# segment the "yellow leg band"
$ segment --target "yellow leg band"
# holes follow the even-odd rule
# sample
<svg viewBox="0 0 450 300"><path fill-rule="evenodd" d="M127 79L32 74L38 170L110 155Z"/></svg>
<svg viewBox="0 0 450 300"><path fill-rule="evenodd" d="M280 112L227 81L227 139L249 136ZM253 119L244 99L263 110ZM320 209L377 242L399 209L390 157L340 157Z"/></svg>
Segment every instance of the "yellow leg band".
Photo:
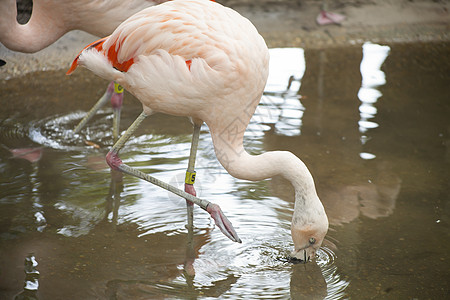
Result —
<svg viewBox="0 0 450 300"><path fill-rule="evenodd" d="M191 172L187 171L186 173L185 182L186 184L190 184L193 185L195 181L196 173L195 171Z"/></svg>
<svg viewBox="0 0 450 300"><path fill-rule="evenodd" d="M120 84L116 83L114 83L114 92L118 94L123 93L124 89L123 88Z"/></svg>

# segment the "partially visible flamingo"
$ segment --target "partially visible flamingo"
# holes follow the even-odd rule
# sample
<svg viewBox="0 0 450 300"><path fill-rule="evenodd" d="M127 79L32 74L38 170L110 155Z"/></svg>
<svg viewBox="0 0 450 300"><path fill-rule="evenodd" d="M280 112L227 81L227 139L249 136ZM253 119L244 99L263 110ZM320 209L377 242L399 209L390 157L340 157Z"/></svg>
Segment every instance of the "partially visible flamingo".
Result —
<svg viewBox="0 0 450 300"><path fill-rule="evenodd" d="M72 73L78 65L84 66L100 76L118 82L139 99L143 106L143 112L110 150L106 159L111 168L141 178L171 191L200 206L209 213L223 233L233 241L241 242L234 229L217 205L177 189L123 163L118 155L121 148L145 118L157 112L189 117L195 125L190 158L188 178L192 175L200 126L204 121L210 129L217 159L233 177L254 181L281 175L291 182L295 189L295 204L291 227L291 232L295 248L291 256L306 261L313 259L328 230L328 220L322 204L317 194L312 176L303 162L289 151L273 151L254 156L248 154L243 147L244 132L261 98L268 74L269 53L265 42L251 23L236 12L217 3L205 0L174 0L144 10L134 15L121 24L111 35L87 46L74 61L67 74Z"/></svg>
<svg viewBox="0 0 450 300"><path fill-rule="evenodd" d="M317 15L316 20L317 24L322 25L336 24L339 25L344 21L346 17L344 15L328 11L327 9L328 5L326 0L323 0L322 3L320 13Z"/></svg>
<svg viewBox="0 0 450 300"><path fill-rule="evenodd" d="M43 49L54 43L67 32L74 30L81 30L97 36L105 36L111 34L120 23L135 13L147 7L158 4L168 0L60 0L56 1L48 0L33 0L33 7L31 17L26 24L19 24L16 19L17 13L16 0L0 0L0 43L11 50L20 52L33 53ZM110 100L114 111L113 136L116 141L118 135L120 115L123 98L122 90L114 89L115 84L111 83L104 94L95 105L74 129L75 133L79 132L98 110Z"/></svg>

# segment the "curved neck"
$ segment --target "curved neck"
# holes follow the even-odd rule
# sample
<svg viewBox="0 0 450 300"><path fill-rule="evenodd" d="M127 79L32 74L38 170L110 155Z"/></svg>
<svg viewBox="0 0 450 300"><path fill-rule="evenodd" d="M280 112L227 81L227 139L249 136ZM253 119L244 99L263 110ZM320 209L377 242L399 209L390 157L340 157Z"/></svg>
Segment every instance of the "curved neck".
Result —
<svg viewBox="0 0 450 300"><path fill-rule="evenodd" d="M19 24L16 19L17 13L16 0L2 0L0 3L0 42L10 50L31 53L36 52L48 46L57 40L67 31L63 26L63 22L58 22L58 18L55 17L56 13L51 7L45 7L47 1L34 1L31 17L28 23L23 25Z"/></svg>
<svg viewBox="0 0 450 300"><path fill-rule="evenodd" d="M279 175L290 181L295 190L295 196L294 209L292 219L292 228L302 229L307 228L316 223L324 228L328 226L328 222L324 208L317 194L313 178L306 166L300 159L290 152L284 151L273 151L254 156L247 153L243 146L243 130L239 131L239 126L234 127L229 127L231 133L226 130L216 130L210 127L212 137L217 158L225 169L233 176L241 179L255 181L273 177Z"/></svg>
<svg viewBox="0 0 450 300"><path fill-rule="evenodd" d="M303 205L310 201L314 201L318 200L313 178L305 164L296 156L290 152L286 151L272 151L253 156L247 153L243 146L243 130L240 134L234 135L226 131L218 131L210 127L217 158L225 169L234 177L246 180L257 181L273 177L279 175L290 181L295 190L297 203L300 199Z"/></svg>

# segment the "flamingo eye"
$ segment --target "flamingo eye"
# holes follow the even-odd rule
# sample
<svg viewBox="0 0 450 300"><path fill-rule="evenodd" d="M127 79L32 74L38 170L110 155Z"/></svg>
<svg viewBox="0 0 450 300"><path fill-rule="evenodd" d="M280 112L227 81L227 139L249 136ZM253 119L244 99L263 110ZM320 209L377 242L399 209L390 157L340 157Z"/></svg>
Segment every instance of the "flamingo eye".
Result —
<svg viewBox="0 0 450 300"><path fill-rule="evenodd" d="M315 244L316 240L314 237L312 237L309 239L309 243L311 244Z"/></svg>

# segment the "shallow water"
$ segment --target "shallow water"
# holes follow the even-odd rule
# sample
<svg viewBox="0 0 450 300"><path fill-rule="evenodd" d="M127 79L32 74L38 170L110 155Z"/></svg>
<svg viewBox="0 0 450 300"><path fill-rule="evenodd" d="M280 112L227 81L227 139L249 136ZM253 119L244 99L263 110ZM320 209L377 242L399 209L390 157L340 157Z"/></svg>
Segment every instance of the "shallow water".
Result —
<svg viewBox="0 0 450 300"><path fill-rule="evenodd" d="M202 127L197 164L197 191L201 197L219 204L238 232L243 244L228 241L201 209L195 208L195 231L190 245L184 201L144 181L110 172L103 159L112 142L110 107L103 109L80 135L73 135L72 129L103 91L107 83L84 70L66 78L63 72L45 72L0 82L0 143L0 299L10 299L19 294L48 299L150 299L154 298L193 299L223 298L274 299L444 299L450 292L449 170L450 156L450 64L448 44L366 45L310 52L302 49L271 49L270 75L265 95L246 133L245 147L253 154L276 149L289 150L301 158L312 172L330 221L329 234L314 263L294 264L286 259L293 246L289 229L293 206L293 191L288 182L280 178L251 182L235 179L226 173L215 158L207 127ZM164 181L180 186L187 165L192 129L187 119L156 114L147 120L122 151L121 157L129 164ZM142 110L138 102L127 93L122 116L122 129L129 125ZM192 262L196 275L192 277L182 270L186 262Z"/></svg>

